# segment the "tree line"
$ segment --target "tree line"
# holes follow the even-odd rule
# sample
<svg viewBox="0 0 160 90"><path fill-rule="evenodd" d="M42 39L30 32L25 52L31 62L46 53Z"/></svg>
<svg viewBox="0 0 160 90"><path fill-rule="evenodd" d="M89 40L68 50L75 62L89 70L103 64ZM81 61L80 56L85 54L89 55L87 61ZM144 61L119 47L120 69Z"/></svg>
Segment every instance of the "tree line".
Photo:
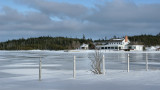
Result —
<svg viewBox="0 0 160 90"><path fill-rule="evenodd" d="M94 43L95 41L102 42L107 41L106 36L105 39L100 39L96 40L88 39L85 38L85 36L84 34L82 38L76 38L60 37L54 37L46 36L35 38L30 38L26 39L22 38L17 40L9 40L5 42L1 42L0 45L0 50L37 50L35 49L44 50L64 50L77 49L84 43L89 45L89 49L93 49L95 48ZM160 33L156 35L148 35L144 34L142 35L128 36L128 37L132 44L143 45L147 47L152 46L160 45ZM116 36L112 37L115 38L115 37Z"/></svg>
<svg viewBox="0 0 160 90"><path fill-rule="evenodd" d="M128 37L129 39L132 43L133 44L144 45L146 47L155 46L160 45L160 33L156 35L148 35L144 34L142 35L130 36Z"/></svg>
<svg viewBox="0 0 160 90"><path fill-rule="evenodd" d="M89 44L89 48L92 49L94 48L94 46L92 42L94 42L90 39L85 39L84 37L81 39L75 38L61 37L57 37L43 36L45 37L31 38L26 39L22 38L17 40L9 40L5 42L1 42L0 45L0 50L37 50L35 49L44 50L63 50L76 49L80 47L80 45L82 45L84 43Z"/></svg>

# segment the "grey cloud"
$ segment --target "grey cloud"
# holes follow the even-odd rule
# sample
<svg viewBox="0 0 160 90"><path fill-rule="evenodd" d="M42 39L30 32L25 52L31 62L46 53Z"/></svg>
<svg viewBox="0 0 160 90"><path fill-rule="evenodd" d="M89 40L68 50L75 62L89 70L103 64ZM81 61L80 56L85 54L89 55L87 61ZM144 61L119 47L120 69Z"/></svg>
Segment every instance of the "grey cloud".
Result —
<svg viewBox="0 0 160 90"><path fill-rule="evenodd" d="M36 9L46 14L60 17L62 18L67 17L73 17L71 18L76 17L83 17L84 14L87 14L88 10L88 8L82 5L78 4L77 4L61 3L52 1L51 3L51 1L41 0L14 0L18 3L22 3L21 4L27 5L32 8Z"/></svg>
<svg viewBox="0 0 160 90"><path fill-rule="evenodd" d="M3 12L4 13L0 12L0 32L4 32L0 34L1 35L8 32L11 32L5 35L7 35L11 37L14 36L12 37L18 36L15 32L19 32L20 36L24 36L51 35L55 35L70 36L74 35L75 36L82 36L82 34L84 34L88 35L88 37L96 38L100 38L106 36L110 36L108 37L115 35L122 36L126 35L145 34L155 34L159 32L160 28L160 4L140 4L138 5L134 3L130 2L126 2L123 0L115 0L112 2L107 2L102 5L96 5L96 8L94 8L90 9L82 5L75 5L66 3L50 2L46 0L15 0L19 3L27 5L29 7L36 9L41 12L26 12L25 14L21 13L14 9L8 7L4 7L2 10ZM49 18L52 16L56 16L62 19L61 21L55 21Z"/></svg>
<svg viewBox="0 0 160 90"><path fill-rule="evenodd" d="M14 24L19 23L20 24L24 23L35 24L40 24L49 23L50 22L50 18L44 14L43 13L33 12L29 12L26 14L21 13L16 10L9 7L3 7L3 9L2 9L4 13L5 14L1 14L0 17L1 22L0 20L0 22L3 23L10 24L10 23Z"/></svg>
<svg viewBox="0 0 160 90"><path fill-rule="evenodd" d="M61 21L62 22L57 22L50 19L50 16L48 16L45 14L37 12L29 12L26 14L19 13L18 11L8 7L4 7L3 10L4 13L2 14L0 14L0 28L1 32L3 30L7 30L11 31L14 30L18 32L19 31L27 30L26 31L26 32L33 31L40 32L44 31L48 32L52 31L53 32L68 32L68 30L72 31L76 31L81 30L81 27L83 27L83 22L75 20L72 19L72 20L69 19Z"/></svg>
<svg viewBox="0 0 160 90"><path fill-rule="evenodd" d="M129 2L125 2L122 0L116 0L113 2L108 2L103 5L97 5L98 10L95 10L93 15L89 16L88 17L89 20L94 22L105 23L112 23L116 22L115 23L119 22L119 23L123 22L121 23L127 22L125 23L132 22L136 22L134 23L141 22L160 22L160 17L159 19L160 13L160 12L157 11L160 10L160 4L151 4L137 5L134 3Z"/></svg>

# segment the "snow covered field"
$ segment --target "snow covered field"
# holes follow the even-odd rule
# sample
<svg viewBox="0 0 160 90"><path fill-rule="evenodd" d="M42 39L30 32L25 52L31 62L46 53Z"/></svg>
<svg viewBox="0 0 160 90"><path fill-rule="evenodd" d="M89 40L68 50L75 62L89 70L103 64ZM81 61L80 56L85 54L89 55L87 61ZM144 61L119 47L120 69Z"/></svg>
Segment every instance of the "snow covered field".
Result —
<svg viewBox="0 0 160 90"><path fill-rule="evenodd" d="M90 68L91 63L88 57L92 56L93 51L73 51L69 52L59 51L35 51L0 51L0 90L152 90L160 90L160 76L159 78L160 72L160 52L149 52L148 56L149 60L149 71L145 71L145 58L146 52L130 52L130 69L131 69L129 73L127 73L127 58L126 56L128 52L104 52L106 59L106 75L95 75L90 71L91 67ZM73 67L72 62L73 64L73 58L74 54L77 58L77 75L75 80L72 76L73 70L72 72ZM38 71L39 57L42 57L42 81L38 81Z"/></svg>

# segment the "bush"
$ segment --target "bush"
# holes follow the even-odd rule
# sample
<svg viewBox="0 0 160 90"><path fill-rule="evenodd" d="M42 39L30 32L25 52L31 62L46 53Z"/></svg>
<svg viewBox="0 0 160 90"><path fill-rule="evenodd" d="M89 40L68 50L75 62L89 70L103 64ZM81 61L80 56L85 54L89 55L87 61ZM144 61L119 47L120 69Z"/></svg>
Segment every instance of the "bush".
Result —
<svg viewBox="0 0 160 90"><path fill-rule="evenodd" d="M91 61L91 65L92 69L91 71L95 74L102 74L101 65L102 67L102 61L103 57L102 59L102 54L100 50L95 50L95 53L91 56L93 57L89 57Z"/></svg>

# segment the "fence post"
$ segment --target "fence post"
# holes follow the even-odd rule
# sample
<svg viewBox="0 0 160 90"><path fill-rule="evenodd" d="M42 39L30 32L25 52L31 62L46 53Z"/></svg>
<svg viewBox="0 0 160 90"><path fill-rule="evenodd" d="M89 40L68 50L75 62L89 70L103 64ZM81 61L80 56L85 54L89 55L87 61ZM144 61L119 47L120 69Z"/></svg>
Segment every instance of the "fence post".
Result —
<svg viewBox="0 0 160 90"><path fill-rule="evenodd" d="M103 72L104 76L106 72L105 69L105 56L103 54Z"/></svg>
<svg viewBox="0 0 160 90"><path fill-rule="evenodd" d="M146 71L148 71L148 53L146 53Z"/></svg>
<svg viewBox="0 0 160 90"><path fill-rule="evenodd" d="M73 65L73 77L75 80L76 76L76 56L74 56Z"/></svg>
<svg viewBox="0 0 160 90"><path fill-rule="evenodd" d="M119 60L119 52L118 54L118 62Z"/></svg>
<svg viewBox="0 0 160 90"><path fill-rule="evenodd" d="M41 63L41 58L40 56L39 65L39 81L41 81L41 70L42 72L41 68L42 70Z"/></svg>
<svg viewBox="0 0 160 90"><path fill-rule="evenodd" d="M129 72L130 68L129 64L130 66L129 62L130 63L129 55L128 53L128 68L127 72Z"/></svg>

